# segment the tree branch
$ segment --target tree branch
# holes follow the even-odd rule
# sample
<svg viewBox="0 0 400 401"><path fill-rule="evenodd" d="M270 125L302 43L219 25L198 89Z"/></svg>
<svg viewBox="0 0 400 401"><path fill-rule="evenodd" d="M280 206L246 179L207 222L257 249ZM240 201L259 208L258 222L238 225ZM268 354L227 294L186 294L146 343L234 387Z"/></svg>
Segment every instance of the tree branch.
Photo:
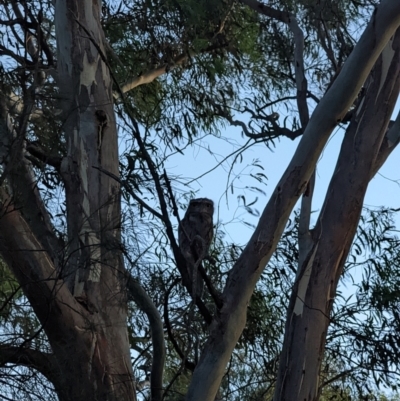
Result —
<svg viewBox="0 0 400 401"><path fill-rule="evenodd" d="M152 208L145 202L134 193L129 185L124 181L115 175L107 171L100 167L96 166L91 166L94 168L109 176L118 182L122 186L125 188L125 189L132 197L134 199L145 209L151 213L152 215L156 217L162 221L164 221L164 219L162 215L154 209Z"/></svg>
<svg viewBox="0 0 400 401"><path fill-rule="evenodd" d="M229 360L237 340L245 327L247 306L259 278L275 249L292 210L300 196L304 191L322 151L336 125L341 121L356 97L380 54L400 24L400 3L389 0L383 0L376 9L365 31L344 65L339 75L317 106L307 126L296 151L288 167L275 189L250 240L230 272L224 290L224 306L215 317L209 338L194 373L187 396L192 401L210 401L214 399L223 376L226 364ZM245 4L252 1L247 0Z"/></svg>
<svg viewBox="0 0 400 401"><path fill-rule="evenodd" d="M146 314L150 324L153 349L153 353L151 375L151 401L161 401L163 398L163 377L166 353L165 348L163 324L159 312L151 299L138 282L129 274L127 280L127 286L129 298L135 302L139 308Z"/></svg>
<svg viewBox="0 0 400 401"><path fill-rule="evenodd" d="M124 94L137 87L146 84L153 82L156 79L166 73L178 67L183 65L186 61L200 54L206 53L220 49L226 47L226 45L211 45L202 51L197 53L193 51L189 51L188 53L179 55L171 62L150 70L142 74L137 77L132 78L127 82L121 86L121 90ZM121 99L121 94L118 92L114 94L114 99L117 100Z"/></svg>
<svg viewBox="0 0 400 401"><path fill-rule="evenodd" d="M36 370L45 376L56 388L59 387L58 382L58 371L57 362L53 354L43 352L33 349L22 347L8 346L3 343L0 347L0 366L4 366L7 364L14 364L20 366L25 366Z"/></svg>
<svg viewBox="0 0 400 401"><path fill-rule="evenodd" d="M57 170L55 171L60 171L61 161L62 161L62 157L49 155L41 146L39 142L28 142L26 148L27 151L33 156L40 161L55 168Z"/></svg>
<svg viewBox="0 0 400 401"><path fill-rule="evenodd" d="M352 120L344 137L336 167L331 179L322 208L312 233L311 248L307 254L310 258L300 265L289 304L283 349L280 360L274 400L286 399L292 392L297 393L299 399L307 398L308 394L316 394L316 383L321 361L321 351L326 339L327 328L338 282L357 228L366 191L372 176L378 153L387 131L388 123L398 97L400 86L400 28L394 37L389 40L371 72L365 95L358 103ZM303 373L301 369L305 354L310 361L312 368ZM300 335L312 323L314 332L312 336L305 338ZM289 356L291 360L288 374Z"/></svg>
<svg viewBox="0 0 400 401"><path fill-rule="evenodd" d="M185 367L189 370L193 372L195 368L195 363L187 360L187 356L184 353L180 348L175 339L173 335L169 318L168 307L168 302L169 296L173 288L180 280L178 279L173 282L167 290L166 292L164 304L164 317L165 323L167 330L168 336L175 350L181 359Z"/></svg>
<svg viewBox="0 0 400 401"><path fill-rule="evenodd" d="M383 140L376 159L372 170L371 179L379 170L393 151L396 148L400 141L400 111L397 116L395 121L390 121L388 127L384 140Z"/></svg>
<svg viewBox="0 0 400 401"><path fill-rule="evenodd" d="M297 22L294 16L290 16L288 24L294 35L295 48L294 57L296 85L297 89L296 99L303 133L309 121L309 110L307 102L308 88L308 83L305 76L304 61L304 35ZM313 244L310 233L310 223L312 202L315 184L315 168L307 184L307 187L302 197L301 202L298 235L299 255L298 266L298 272L311 251Z"/></svg>
<svg viewBox="0 0 400 401"><path fill-rule="evenodd" d="M243 134L249 138L256 140L266 138L273 138L281 136L285 136L293 140L302 134L304 130L301 128L295 131L291 131L285 127L281 127L275 122L279 116L277 113L273 113L270 115L262 116L264 115L257 115L251 110L246 108L245 112L246 111L250 113L254 119L262 120L266 121L272 125L272 129L265 129L263 128L261 133L254 133L249 130L246 124L242 121L233 119L229 112L225 110L219 105L214 102L210 99L210 101L216 109L216 115L224 118L233 126L239 126L242 130Z"/></svg>
<svg viewBox="0 0 400 401"><path fill-rule="evenodd" d="M21 211L25 218L29 220L33 231L37 238L41 241L42 245L51 257L56 266L58 265L58 259L62 249L63 245L56 235L52 226L50 217L41 197L33 171L29 161L25 158L24 139L29 119L33 106L33 99L26 101L24 105L24 110L20 116L19 121L18 134L12 125L4 97L0 95L0 163L5 166L2 179L8 178L12 193L16 195L13 201ZM34 93L34 87L30 92Z"/></svg>
<svg viewBox="0 0 400 401"><path fill-rule="evenodd" d="M17 279L43 327L46 333L56 339L60 337L59 329L60 321L65 325L68 319L74 320L74 325L80 325L84 327L86 323L84 312L64 284L63 280L59 279L53 262L32 231L30 226L23 217L20 211L14 208L13 201L4 188L0 188L0 253ZM76 310L80 312L71 317Z"/></svg>
<svg viewBox="0 0 400 401"><path fill-rule="evenodd" d="M256 0L240 0L241 3L246 5L250 8L259 13L267 16L287 24L289 23L291 17L289 13L277 10L260 2Z"/></svg>
<svg viewBox="0 0 400 401"><path fill-rule="evenodd" d="M166 227L166 231L174 256L176 262L183 279L183 283L190 293L191 283L187 271L186 262L176 241L173 231L172 225L170 220L167 206L159 174L157 172L156 167L147 150L140 135L139 128L130 110L129 104L125 103L127 113L133 125L133 135L146 162L155 185L157 194L159 201L164 223ZM199 296L194 301L207 324L211 324L212 318L211 314Z"/></svg>
<svg viewBox="0 0 400 401"><path fill-rule="evenodd" d="M137 77L132 78L127 82L121 86L122 93L126 93L135 88L142 85L150 83L162 75L181 65L188 59L188 55L180 55L170 64L165 64L159 67L150 70L142 74ZM117 100L121 97L117 94L114 94L114 98Z"/></svg>
<svg viewBox="0 0 400 401"><path fill-rule="evenodd" d="M304 71L304 35L297 22L296 18L292 15L291 15L288 22L289 27L293 33L295 45L294 59L295 69L295 73L297 92L296 98L301 122L304 131L309 119L309 112L307 103L308 87L307 79L306 79Z"/></svg>
<svg viewBox="0 0 400 401"><path fill-rule="evenodd" d="M130 104L125 101L124 93L119 85L111 68L102 50L98 44L93 38L89 31L77 20L76 21L78 24L85 32L90 40L98 51L100 56L109 69L110 70L110 74L117 88L118 95L123 102L125 107L125 110L132 124L132 133L138 144L139 148L152 176L154 182L162 213L162 217L171 246L178 269L182 276L184 283L190 293L190 282L186 267L186 262L177 244L173 231L172 225L170 220L167 205L164 196L160 178L157 172L154 164L140 135L139 127L132 113ZM211 324L212 318L210 313L203 301L198 296L195 301L195 302L208 325Z"/></svg>

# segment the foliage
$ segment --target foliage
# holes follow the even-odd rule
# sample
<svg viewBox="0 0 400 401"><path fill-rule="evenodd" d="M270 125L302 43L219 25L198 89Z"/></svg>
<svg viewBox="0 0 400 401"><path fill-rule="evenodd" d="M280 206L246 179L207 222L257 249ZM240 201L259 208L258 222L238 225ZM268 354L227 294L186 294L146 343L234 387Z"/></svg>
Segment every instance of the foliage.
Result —
<svg viewBox="0 0 400 401"><path fill-rule="evenodd" d="M377 300L371 301L378 289L384 292L399 275L400 264L397 257L399 245L394 219L398 212L390 209L365 210L347 263L340 296L336 302L326 346L325 364L321 374L322 400L341 400L374 399L382 385L397 391L399 358L397 345L400 339L396 323L400 298L393 292L391 304ZM270 399L274 386L277 364L284 328L289 292L296 276L294 268L297 258L296 243L298 220L297 213L289 223L277 249L260 282L249 306L246 328L231 359L220 393L222 399L237 400L241 399L258 400ZM168 319L173 325L173 336L190 360L195 360L207 335L207 327L202 325L200 316L194 323L189 319L193 311L188 297L183 304L185 294L175 286L168 298ZM151 272L147 279L141 277L142 283L158 302L159 308L165 312L165 299L156 296L164 292L166 283L174 278L172 268L159 269L155 261L152 270L147 266L138 270ZM176 399L173 394L184 394L191 372L180 363L178 355L173 352L173 347L170 343L169 358L167 369L167 381L173 377L175 381L170 390L169 399ZM222 238L217 238L218 249L211 252L220 261L232 261L232 247L222 247ZM360 272L368 276L361 283L357 293L344 296L346 283L359 280ZM213 283L223 282L223 273L230 268L221 264L221 269L213 270ZM391 274L382 278L379 272L385 271L384 259L390 264ZM370 283L369 298L363 288L366 282ZM142 357L136 364L145 364ZM142 327L138 321L132 327Z"/></svg>
<svg viewBox="0 0 400 401"><path fill-rule="evenodd" d="M229 171L226 186L233 191L235 180L242 178L233 171L248 148L260 142L271 149L281 136L299 135L299 118L294 111L296 81L293 65L294 39L288 25L255 12L240 2L229 0L146 0L132 1L103 1L103 25L108 45L105 49L115 81L116 110L122 144L120 165L123 205L123 250L128 269L150 296L164 319L168 356L165 378L166 400L182 399L207 337L208 327L181 285L162 222L156 218L163 198L171 215L175 213L174 200L182 214L191 196L195 196L188 179L165 171L171 158L178 153L184 154L206 146L210 136L233 143L221 134L227 125L240 126L243 138L235 139L233 155L228 158ZM363 276L356 296L339 295L331 320L322 377L322 400L376 399L387 400L376 391L383 384L395 392L400 360L399 299L400 249L393 218L397 211L382 209L363 213L342 282L356 281L360 270ZM34 148L39 145L42 152L58 160L66 153L62 127L64 117L55 106L62 98L51 75L56 63L56 42L54 36L54 13L52 2L43 1L1 5L0 86L8 101L15 95L26 101L28 89L34 82L34 62L20 48L24 41L24 29L35 33L31 25L41 9L45 16L42 27L49 50L42 49L41 68L48 72L49 78L33 100L40 117L30 119L26 139L42 196L61 239L67 234L63 183L57 171L35 156ZM298 217L296 213L289 222L274 255L256 288L248 308L246 328L233 354L223 380L219 397L229 400L265 400L272 396L285 325L288 296L294 283L298 257ZM348 0L317 2L313 1L273 0L267 5L295 14L304 32L305 74L310 83L307 95L313 109L336 76L355 43L354 37L364 25L374 3ZM0 263L0 319L3 342L47 351L48 344L17 283L4 264ZM218 222L210 259L203 267L217 291L222 291L229 271L238 258L243 245L229 241L229 225ZM151 334L146 317L132 301L130 305L129 336L138 383L148 379L152 353ZM15 400L14 388L21 389L26 381L30 383L29 392L35 387L37 376L8 364L1 378L7 385L6 395ZM150 72L165 69L164 73L145 85L138 85L128 92L124 103L119 96L123 87ZM263 195L267 174L256 160L253 192ZM254 205L241 191L238 196L248 214L258 215ZM25 23L8 23L16 7L24 13ZM216 306L207 292L203 298L211 310ZM17 130L23 125L15 112L14 117ZM49 384L40 377L40 388L47 389ZM219 153L217 148L208 148L211 154ZM277 111L284 117L270 118ZM141 396L149 397L145 388Z"/></svg>

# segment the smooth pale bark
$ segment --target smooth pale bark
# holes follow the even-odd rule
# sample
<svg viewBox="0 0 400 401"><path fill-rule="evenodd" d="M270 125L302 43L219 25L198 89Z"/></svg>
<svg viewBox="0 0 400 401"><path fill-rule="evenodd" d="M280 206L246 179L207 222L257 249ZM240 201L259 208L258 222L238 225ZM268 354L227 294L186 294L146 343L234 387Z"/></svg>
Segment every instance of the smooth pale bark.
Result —
<svg viewBox="0 0 400 401"><path fill-rule="evenodd" d="M400 24L400 2L385 0L375 11L367 28L337 78L312 115L294 157L276 188L262 215L259 223L247 246L231 271L229 275L223 295L223 306L211 325L210 335L193 376L186 399L193 401L213 401L216 395L228 361L245 325L247 306L257 281L275 249L292 209L305 188L323 148L337 123L342 119L356 97L381 52Z"/></svg>
<svg viewBox="0 0 400 401"><path fill-rule="evenodd" d="M2 187L0 193L0 253L17 278L48 338L52 351L52 374L47 376L53 383L61 401L116 400L136 400L127 327L127 302L125 288L125 275L120 246L120 190L118 181L101 171L118 176L117 132L113 107L112 84L103 49L103 34L100 22L101 0L56 0L55 20L58 53L57 64L57 80L62 100L61 106L67 154L60 163L60 171L65 185L67 208L68 244L64 247L55 234L37 188L31 166L25 157L24 138L33 105L28 96L16 133L8 115L7 104L0 97L0 150L3 166ZM31 355L32 367L43 360L39 354ZM35 87L29 92L32 99L35 95Z"/></svg>
<svg viewBox="0 0 400 401"><path fill-rule="evenodd" d="M75 362L86 367L85 375L94 395L103 400L135 400L135 395L127 327L127 308L123 277L123 261L120 249L120 192L119 183L107 174L101 173L100 168L118 177L118 161L117 132L113 107L112 83L108 67L105 62L104 37L100 22L101 0L57 0L55 17L58 57L58 83L64 100L62 106L67 147L67 155L61 163L61 173L65 183L67 207L68 239L69 244L66 264L63 273L73 294L90 314L87 325L81 328L83 336L90 334L92 340L87 344L88 352ZM76 364L70 360L69 364Z"/></svg>
<svg viewBox="0 0 400 401"><path fill-rule="evenodd" d="M380 149L386 147L385 133L400 91L400 34L396 34L394 41L390 41L378 61L367 83L365 96L360 101L353 118L346 132L336 168L331 181L322 210L311 236L313 244L299 269L290 302L274 400L279 401L293 400L293 394L297 400L317 401L319 397L318 379L323 358L329 319L339 279L358 225L364 198L370 180L376 171L375 164L381 164Z"/></svg>

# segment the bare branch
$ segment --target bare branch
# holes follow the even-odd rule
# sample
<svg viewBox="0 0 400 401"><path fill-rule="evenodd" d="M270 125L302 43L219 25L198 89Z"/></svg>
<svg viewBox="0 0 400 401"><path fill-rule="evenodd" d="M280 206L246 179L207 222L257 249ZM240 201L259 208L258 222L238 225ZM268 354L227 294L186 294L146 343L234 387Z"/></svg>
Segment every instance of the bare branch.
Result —
<svg viewBox="0 0 400 401"><path fill-rule="evenodd" d="M40 161L41 161L53 167L58 171L60 170L61 163L62 159L60 156L53 156L48 154L41 146L39 142L28 142L27 145L26 149L29 153Z"/></svg>
<svg viewBox="0 0 400 401"><path fill-rule="evenodd" d="M293 15L292 15L289 20L289 26L293 33L295 44L294 60L295 66L295 74L297 90L297 94L296 98L303 132L309 121L309 110L307 102L308 89L308 85L304 70L304 35ZM301 200L300 214L298 235L299 251L299 266L302 266L303 262L307 257L313 244L311 240L311 236L309 230L312 202L315 183L315 169L314 169Z"/></svg>
<svg viewBox="0 0 400 401"><path fill-rule="evenodd" d="M319 40L319 42L327 55L328 59L330 60L333 67L336 72L338 68L339 67L337 62L335 58L334 52L333 52L331 39L329 35L329 33L326 27L325 21L321 21L318 25L317 29ZM323 25L324 30L323 30L321 25Z"/></svg>
<svg viewBox="0 0 400 401"><path fill-rule="evenodd" d="M142 85L150 83L162 75L175 68L181 65L189 58L185 55L181 55L175 59L172 64L166 64L146 72L137 77L131 79L121 87L123 93L126 93L135 88ZM114 94L114 99L119 99L119 94Z"/></svg>
<svg viewBox="0 0 400 401"><path fill-rule="evenodd" d="M256 0L240 0L240 2L246 5L250 8L259 13L267 16L287 24L290 22L291 15L287 12L279 11Z"/></svg>
<svg viewBox="0 0 400 401"><path fill-rule="evenodd" d="M297 22L296 18L291 14L288 24L294 35L295 49L294 55L295 73L296 82L297 90L297 103L299 111L300 118L303 130L305 128L308 122L309 118L309 112L307 103L308 87L307 80L305 76L304 69L304 58L303 54L304 50L304 35Z"/></svg>
<svg viewBox="0 0 400 401"><path fill-rule="evenodd" d="M196 365L192 362L187 360L187 356L184 353L180 348L173 335L171 326L169 318L168 307L168 302L169 296L174 286L181 280L177 279L169 287L166 292L164 306L164 318L167 330L168 336L175 350L179 356L182 360L182 362L187 369L191 371L194 371Z"/></svg>
<svg viewBox="0 0 400 401"><path fill-rule="evenodd" d="M400 111L397 116L395 121L390 122L384 139L379 150L379 152L375 161L371 175L371 180L382 166L390 155L400 142Z"/></svg>
<svg viewBox="0 0 400 401"><path fill-rule="evenodd" d="M135 88L139 86L153 82L156 79L166 73L176 68L181 66L188 60L200 54L208 53L209 52L226 47L225 45L212 45L201 51L197 53L193 51L189 51L188 53L179 55L169 63L163 65L156 68L150 70L142 74L137 77L132 78L127 82L121 86L122 93L126 93ZM114 99L121 99L121 93L117 92L118 93L114 93Z"/></svg>
<svg viewBox="0 0 400 401"><path fill-rule="evenodd" d="M57 387L58 383L58 377L57 373L58 371L56 359L53 354L43 352L33 349L22 347L8 346L3 343L0 347L0 366L3 366L7 364L14 364L18 366L24 366L35 369L42 374L52 383Z"/></svg>
<svg viewBox="0 0 400 401"><path fill-rule="evenodd" d="M129 294L129 296L146 315L149 321L151 332L153 348L153 353L151 375L151 397L152 401L161 401L163 398L163 378L165 359L166 354L165 347L163 323L160 315L152 300L139 283L130 274L127 279L127 287Z"/></svg>
<svg viewBox="0 0 400 401"><path fill-rule="evenodd" d="M145 209L148 211L153 215L162 221L164 221L164 219L162 215L154 209L151 207L133 192L131 187L125 182L115 175L107 171L100 167L96 166L91 166L94 168L109 176L115 180L122 185L125 189L132 197L135 200Z"/></svg>
<svg viewBox="0 0 400 401"><path fill-rule="evenodd" d="M12 58L18 63L25 66L25 64L27 68L33 69L36 64L34 62L16 54L4 46L0 44L0 56L4 55L8 56Z"/></svg>
<svg viewBox="0 0 400 401"><path fill-rule="evenodd" d="M281 127L275 122L279 117L278 113L273 113L269 115L256 114L250 109L246 108L245 111L250 113L255 120L263 120L270 124L273 128L268 129L268 127L263 127L262 132L258 133L254 133L249 130L247 125L242 121L233 119L229 112L225 110L211 99L208 100L212 103L215 109L214 113L219 116L224 118L233 126L238 126L241 128L244 135L251 139L257 140L265 138L275 138L281 136L285 136L293 140L302 134L304 130L301 128L295 131L292 131L285 127Z"/></svg>

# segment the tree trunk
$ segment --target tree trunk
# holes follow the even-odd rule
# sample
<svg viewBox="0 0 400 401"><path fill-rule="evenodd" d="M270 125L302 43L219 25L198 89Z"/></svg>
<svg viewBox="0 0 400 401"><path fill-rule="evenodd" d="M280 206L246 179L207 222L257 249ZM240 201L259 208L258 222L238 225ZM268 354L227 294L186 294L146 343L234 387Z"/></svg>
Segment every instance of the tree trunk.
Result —
<svg viewBox="0 0 400 401"><path fill-rule="evenodd" d="M187 400L194 401L213 401L217 392L232 352L245 326L247 306L257 281L275 249L291 212L297 201L305 189L314 169L319 156L335 126L339 123L351 106L380 54L400 24L400 5L389 0L384 0L376 9L367 28L343 67L341 72L315 110L309 122L293 158L271 197L249 242L229 274L223 295L223 306L219 314L215 317L210 330L210 335L195 371L188 391ZM295 393L291 393L291 401Z"/></svg>
<svg viewBox="0 0 400 401"><path fill-rule="evenodd" d="M68 244L63 247L53 229L33 177L32 168L24 156L23 141L29 115L28 106L25 112L25 123L21 123L16 133L10 124L1 126L1 136L7 138L13 149L7 165L10 183L9 189L1 189L0 252L15 274L47 335L54 357L53 383L61 400L136 400L127 328L127 306L124 269L120 243L120 184L104 171L118 177L117 131L113 107L112 84L105 56L100 18L101 0L57 0L55 18L58 54L56 79L59 86L67 154L63 159L59 170L65 186L67 208ZM7 112L2 104L1 113Z"/></svg>
<svg viewBox="0 0 400 401"><path fill-rule="evenodd" d="M315 401L319 399L319 375L323 358L329 319L339 279L356 231L369 181L377 171L375 164L382 165L378 150L386 148L385 136L390 118L397 100L400 87L400 31L395 36L394 40L390 40L376 64L367 82L364 96L358 103L352 120L346 132L337 165L327 192L325 201L315 228L311 234L312 244L299 269L290 302L274 400L279 401L288 401L294 399Z"/></svg>

